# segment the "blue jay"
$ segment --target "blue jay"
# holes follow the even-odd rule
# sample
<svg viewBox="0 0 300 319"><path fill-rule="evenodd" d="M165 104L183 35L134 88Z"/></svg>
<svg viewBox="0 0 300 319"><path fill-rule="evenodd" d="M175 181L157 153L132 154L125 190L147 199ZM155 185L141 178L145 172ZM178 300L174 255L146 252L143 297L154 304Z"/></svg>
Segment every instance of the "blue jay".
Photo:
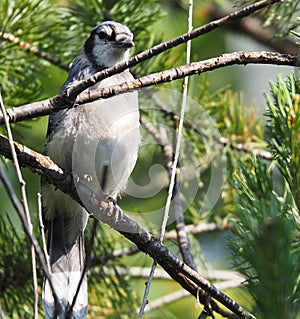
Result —
<svg viewBox="0 0 300 319"><path fill-rule="evenodd" d="M136 162L138 149L140 143L139 122L138 97L136 92L132 92L105 99L99 100L70 109L66 109L50 115L45 150L45 154L49 156L61 167L66 171L72 172L76 178L81 178L96 192L100 190L107 196L116 199L117 195L124 189ZM44 217L48 233L48 249L53 283L57 295L62 305L62 309L56 318L62 319L69 313L78 285L84 267L85 255L83 235L88 217L87 211L81 206L52 185L42 181L42 192ZM69 88L78 81L83 80L104 69L129 59L129 49L134 45L132 33L127 27L119 23L111 21L106 21L96 26L86 41L80 54L74 59L67 79L62 88L61 92ZM87 279L85 274L69 318L86 318L88 305L87 288ZM48 281L45 280L43 288L43 303L46 319L53 319L56 310L53 296ZM105 79L87 90L93 90L123 83L134 79L128 69L121 73Z"/></svg>

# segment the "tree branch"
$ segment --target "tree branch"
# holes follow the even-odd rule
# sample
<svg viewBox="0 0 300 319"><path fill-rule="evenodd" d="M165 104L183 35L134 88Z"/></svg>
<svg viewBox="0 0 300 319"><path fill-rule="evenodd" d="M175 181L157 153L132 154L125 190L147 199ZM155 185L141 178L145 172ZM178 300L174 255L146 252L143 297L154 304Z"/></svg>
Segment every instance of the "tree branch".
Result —
<svg viewBox="0 0 300 319"><path fill-rule="evenodd" d="M53 285L51 278L51 273L49 273L46 260L45 259L42 250L41 250L38 242L33 234L31 234L31 231L26 219L24 213L16 195L9 180L3 172L0 166L0 179L2 182L20 219L25 232L30 241L34 248L35 252L38 257L45 275L45 276L49 282L50 287L52 291L53 297L57 306L57 311L59 311L62 306L58 298Z"/></svg>
<svg viewBox="0 0 300 319"><path fill-rule="evenodd" d="M69 97L74 101L77 95L84 90L105 78L110 76L121 72L157 55L172 48L191 40L229 23L240 19L253 13L271 4L281 1L282 0L261 0L238 10L223 17L215 20L190 32L183 34L168 41L163 42L147 50L140 53L129 60L123 63L118 64L111 68L104 70L85 80L81 82L78 86L73 88L68 92Z"/></svg>
<svg viewBox="0 0 300 319"><path fill-rule="evenodd" d="M133 57L129 60L102 71L87 79L78 83L63 94L57 95L52 98L37 102L25 105L21 107L7 109L7 114L10 118L10 122L14 122L50 114L51 112L58 111L63 108L72 107L77 96L86 89L103 79L123 71L138 64L139 63L190 40L200 36L229 23L235 21L251 14L256 11L261 9L269 5L281 1L279 0L261 0L236 11L226 16L211 22L192 31L179 36L155 46ZM3 117L0 115L0 124L3 124Z"/></svg>
<svg viewBox="0 0 300 319"><path fill-rule="evenodd" d="M185 222L183 216L183 210L181 200L179 196L179 190L178 179L176 175L176 179L173 191L173 195L172 208L176 217L175 223L175 227L177 235L175 238L178 241L182 257L185 263L195 270L196 270L196 266L192 256L191 251L189 240L187 235ZM161 134L152 124L147 121L145 117L141 116L140 121L141 123L152 136L161 147L164 155L167 167L169 171L169 176L171 176L171 168L173 164L173 149L171 145L169 145L166 134ZM166 232L164 239L168 234ZM177 171L180 170L177 166ZM175 117L172 118L176 121Z"/></svg>
<svg viewBox="0 0 300 319"><path fill-rule="evenodd" d="M16 174L20 185L21 195L21 200L25 217L28 227L30 233L29 234L31 237L33 234L33 228L30 215L27 197L26 188L26 183L22 175L20 167L14 147L13 138L8 117L6 116L4 102L3 104L2 95L0 91L0 106L4 119L10 147L10 150L15 168ZM33 285L34 303L33 305L34 319L38 319L38 289L37 276L36 257L35 250L32 244L30 248L31 252L31 256L32 276Z"/></svg>
<svg viewBox="0 0 300 319"><path fill-rule="evenodd" d="M28 167L35 172L44 176L49 183L53 184L65 193L69 195L75 200L82 205L85 203L84 207L92 214L94 218L105 223L116 230L138 246L140 250L149 255L161 265L167 273L185 289L197 298L201 288L218 301L238 316L245 318L255 318L249 313L192 269L177 258L165 247L161 244L159 240L143 229L134 221L124 214L119 206L104 198L101 194L97 195L79 180L73 181L71 174L64 172L54 163L50 159L15 142L15 147L19 162L23 166ZM8 140L0 135L0 153L6 157L11 158Z"/></svg>
<svg viewBox="0 0 300 319"><path fill-rule="evenodd" d="M95 91L85 91L79 95L75 102L75 105L82 104L96 100L100 98L108 98L123 93L129 92L143 88L183 78L186 76L196 75L228 66L236 65L259 64L270 64L279 65L298 66L300 63L300 58L296 55L289 55L272 52L261 51L257 52L245 52L241 51L239 52L227 53L220 56L202 61L194 62L190 64L182 65L168 70L147 75L125 83L105 88Z"/></svg>
<svg viewBox="0 0 300 319"><path fill-rule="evenodd" d="M260 51L262 52L245 52L242 51L238 52L228 53L217 57L202 61L194 62L190 64L180 66L164 71L147 75L131 81L122 84L109 87L94 91L86 91L81 93L77 98L75 102L76 105L94 101L101 98L108 98L123 93L136 90L158 84L168 82L188 76L202 73L233 65L260 64L289 65L287 66L300 66L300 60L298 55L289 55L272 52ZM53 112L70 107L73 104L65 94L61 94L45 100L24 105L19 107L6 109L11 122L15 122L40 116L47 115ZM3 116L0 115L0 124L3 124ZM79 85L75 85L71 90L77 90Z"/></svg>
<svg viewBox="0 0 300 319"><path fill-rule="evenodd" d="M232 23L230 23L225 27L233 32L242 34L246 35L265 46L281 53L290 54L298 54L298 45L289 38L281 39L276 38L276 32L278 31L273 28L269 27L267 28L262 26L263 22L257 17L246 17L243 19L237 20ZM216 5L213 5L210 10L209 18L216 19L228 14L225 10Z"/></svg>
<svg viewBox="0 0 300 319"><path fill-rule="evenodd" d="M0 31L0 37L5 40L12 43L16 44L19 48L23 49L40 58L47 61L56 66L66 71L70 70L69 69L68 65L64 64L61 60L57 59L45 52L41 51L37 48L32 46L33 45L28 42L26 42L21 40L17 37L10 33L1 33Z"/></svg>

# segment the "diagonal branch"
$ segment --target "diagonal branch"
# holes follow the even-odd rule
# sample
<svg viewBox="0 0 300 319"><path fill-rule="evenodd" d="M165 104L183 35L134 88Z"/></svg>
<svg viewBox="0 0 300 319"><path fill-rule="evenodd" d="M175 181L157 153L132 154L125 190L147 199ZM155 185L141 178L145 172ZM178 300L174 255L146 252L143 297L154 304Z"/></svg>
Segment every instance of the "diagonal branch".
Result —
<svg viewBox="0 0 300 319"><path fill-rule="evenodd" d="M102 90L85 91L79 95L75 102L77 104L82 104L96 100L100 98L108 98L120 94L159 84L164 83L183 78L187 76L196 75L206 72L225 67L235 65L260 64L286 65L291 66L299 66L300 62L299 56L295 55L290 55L273 52L260 51L256 52L250 52L238 51L240 52L227 53L217 57L184 65L179 66L168 70L147 75L125 83L101 89Z"/></svg>
<svg viewBox="0 0 300 319"><path fill-rule="evenodd" d="M11 122L21 121L27 119L50 114L52 112L68 107L72 107L77 96L86 89L103 79L123 71L138 64L139 63L190 40L198 37L222 26L252 14L252 13L274 3L281 1L279 0L261 0L211 22L192 31L179 36L155 46L133 57L129 60L102 71L87 79L78 83L63 94L58 95L46 100L41 101L25 105L21 107L8 109L7 112ZM0 124L3 124L3 117L0 116Z"/></svg>
<svg viewBox="0 0 300 319"><path fill-rule="evenodd" d="M207 292L213 298L218 301L234 313L243 318L255 318L226 295L220 291L213 285L195 271L185 264L171 253L160 241L138 225L135 221L126 216L118 205L114 205L102 196L94 193L85 185L78 180L75 185L71 174L64 172L48 157L46 157L20 144L15 143L15 147L20 165L28 167L35 172L44 176L49 183L53 184L62 191L69 195L81 205L86 204L84 207L97 219L105 223L116 230L138 246L140 250L149 255L161 265L167 273L185 289L197 298L199 295L200 288ZM6 157L11 159L11 155L9 148L8 140L0 135L0 153Z"/></svg>
<svg viewBox="0 0 300 319"><path fill-rule="evenodd" d="M220 27L248 16L257 11L267 6L282 1L280 0L261 0L222 17L208 23L190 32L185 33L170 40L161 43L134 56L130 60L107 69L100 72L88 79L79 83L78 86L72 88L68 93L68 97L61 96L61 103L64 104L72 105L78 94L99 81L112 75L119 73L159 54L179 45L212 31ZM59 60L40 50L34 47L29 43L21 40L10 33L0 33L0 37L7 41L14 43L35 55L67 71L69 67ZM2 123L2 119L0 117L0 124Z"/></svg>
<svg viewBox="0 0 300 319"><path fill-rule="evenodd" d="M70 70L69 69L68 65L67 65L60 60L52 56L45 52L40 50L32 45L31 43L23 41L17 37L10 33L4 33L0 32L0 36L2 39L15 44L15 45L19 46L19 48L23 49L38 57L51 63L52 64L57 66L62 69L66 71Z"/></svg>
<svg viewBox="0 0 300 319"><path fill-rule="evenodd" d="M258 52L245 52L241 51L221 55L221 56L180 66L164 71L147 75L131 81L122 84L109 87L98 90L82 92L77 98L75 102L76 105L93 101L102 98L108 98L123 93L136 90L158 84L168 82L188 76L202 73L233 65L260 64L289 65L287 66L300 66L300 60L298 55L290 55L264 51ZM6 109L11 122L15 122L24 120L49 114L53 112L68 108L73 104L66 95L61 94L45 100L24 105L19 107ZM3 116L0 115L0 124L3 124ZM76 84L72 89L77 88Z"/></svg>
<svg viewBox="0 0 300 319"><path fill-rule="evenodd" d="M142 52L123 63L118 64L111 68L104 70L85 80L79 83L79 85L71 89L68 93L69 98L74 100L78 94L101 80L110 76L121 72L155 56L170 49L209 32L229 23L238 20L255 12L271 4L281 1L282 0L261 0L238 10L223 17L208 23L190 32L183 34L168 41L163 42L149 49Z"/></svg>
<svg viewBox="0 0 300 319"><path fill-rule="evenodd" d="M248 36L264 46L281 53L292 54L298 54L298 47L296 43L290 38L280 39L276 38L276 32L279 32L275 28L269 27L263 27L261 19L257 17L246 17L243 19L241 19L229 24L226 26L230 31ZM210 16L212 19L216 19L228 14L224 9L214 4L210 10Z"/></svg>

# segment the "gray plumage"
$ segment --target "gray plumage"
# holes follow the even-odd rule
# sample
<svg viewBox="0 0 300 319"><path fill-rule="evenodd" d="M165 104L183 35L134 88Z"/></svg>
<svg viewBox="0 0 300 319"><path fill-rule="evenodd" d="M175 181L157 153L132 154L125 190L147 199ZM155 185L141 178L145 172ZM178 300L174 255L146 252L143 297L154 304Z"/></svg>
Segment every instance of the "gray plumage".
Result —
<svg viewBox="0 0 300 319"><path fill-rule="evenodd" d="M97 193L100 189L108 196L116 198L118 194L125 186L137 160L138 147L140 143L138 101L136 92L124 94L104 100L100 100L73 108L60 111L51 115L49 121L45 154L50 156L53 160L65 170L72 172L75 177L87 182L89 187ZM87 221L88 215L85 209L59 190L43 181L42 188L44 214L48 227L48 248L52 273L52 278L56 292L64 308L58 318L65 318L65 314L72 303L84 265L84 249L83 234ZM126 26L108 20L94 28L85 43L81 52L73 61L69 75L61 91L92 75L119 62L123 62L129 58L129 48L133 46L133 35ZM70 318L85 318L87 313L87 279L85 275ZM104 80L88 89L92 90L122 83L133 79L131 73L127 70ZM43 302L46 318L52 319L54 311L54 300L48 282L45 281L43 291Z"/></svg>

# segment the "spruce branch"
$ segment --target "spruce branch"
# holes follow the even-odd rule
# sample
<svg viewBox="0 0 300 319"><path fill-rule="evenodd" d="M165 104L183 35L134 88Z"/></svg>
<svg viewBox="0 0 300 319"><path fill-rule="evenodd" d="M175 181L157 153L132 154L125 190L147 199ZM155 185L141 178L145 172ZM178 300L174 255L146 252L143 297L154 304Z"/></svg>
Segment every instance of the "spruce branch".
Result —
<svg viewBox="0 0 300 319"><path fill-rule="evenodd" d="M219 142L220 143L225 146L229 146L233 149L237 151L243 151L249 153L250 153L261 158L269 161L273 159L273 155L268 151L266 149L262 149L254 148L247 144L243 143L235 143L229 140L231 139L224 137L220 137Z"/></svg>
<svg viewBox="0 0 300 319"><path fill-rule="evenodd" d="M228 53L217 57L202 61L194 62L190 64L180 66L164 71L147 75L131 81L122 84L109 87L95 91L86 91L81 93L75 101L75 105L83 104L89 102L102 98L108 98L123 93L136 90L158 84L168 82L188 76L198 74L233 65L260 64L289 65L287 66L300 66L299 56L295 55L289 55L272 52L261 51L257 52L245 52L241 51L239 52ZM46 115L67 108L72 107L74 100L72 95L70 101L70 94L63 93L48 99L28 104L18 107L10 108L6 109L7 114L11 122L15 122ZM82 81L72 87L72 91L80 92L82 87ZM0 115L0 124L3 124L3 116ZM93 82L88 85L93 85L97 82Z"/></svg>
<svg viewBox="0 0 300 319"><path fill-rule="evenodd" d="M238 316L244 318L256 318L246 311L233 300L219 290L208 281L172 254L160 241L138 225L137 223L124 214L121 208L117 204L113 204L100 194L95 194L84 184L78 179L75 186L72 175L63 171L48 157L42 155L18 143L14 143L19 162L21 166L28 167L38 174L43 175L48 182L53 184L65 193L69 195L80 204L85 203L85 208L98 220L103 222L116 230L138 246L140 250L147 254L161 265L167 273L185 289L197 298L199 295L199 289L202 289L213 298L218 301ZM11 159L8 140L0 135L0 153L6 157ZM43 270L48 274L47 266L43 254L36 244L32 235L30 238L32 240L39 258L44 264ZM1 173L0 177L6 183L5 177Z"/></svg>

